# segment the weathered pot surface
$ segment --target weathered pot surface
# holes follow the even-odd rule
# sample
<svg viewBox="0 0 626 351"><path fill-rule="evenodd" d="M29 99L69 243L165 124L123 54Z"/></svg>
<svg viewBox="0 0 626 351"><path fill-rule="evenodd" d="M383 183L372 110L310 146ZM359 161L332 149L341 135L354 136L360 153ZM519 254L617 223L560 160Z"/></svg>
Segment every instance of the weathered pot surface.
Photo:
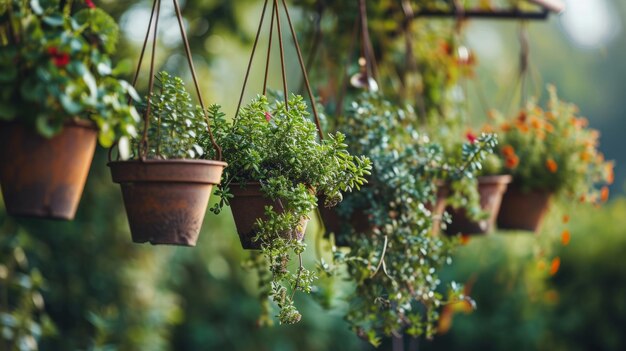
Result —
<svg viewBox="0 0 626 351"><path fill-rule="evenodd" d="M224 162L209 160L146 160L144 161L117 161L108 163L111 170L113 181L121 185L123 197L133 241L137 243L149 243L156 245L195 246L203 223L213 186L220 182L223 169L227 166Z"/></svg>
<svg viewBox="0 0 626 351"><path fill-rule="evenodd" d="M0 123L0 182L7 212L11 215L49 219L72 220L75 216L94 155L97 139L97 130L91 121L77 120L66 124L59 134L49 139L42 137L29 127L16 122Z"/></svg>
<svg viewBox="0 0 626 351"><path fill-rule="evenodd" d="M265 206L272 206L276 212L282 213L284 208L280 201L273 201L267 198L262 192L260 183L250 183L243 185L239 183L234 183L229 187L234 197L229 200L238 234L243 248L247 250L257 250L261 249L261 243L254 240L257 233L255 228L257 219L265 219ZM283 237L290 238L294 238L299 241L303 239L310 217L302 217L298 229L291 232L283 233Z"/></svg>
<svg viewBox="0 0 626 351"><path fill-rule="evenodd" d="M494 176L484 176L478 178L478 185L480 196L480 201L481 209L488 213L489 217L483 220L473 221L468 218L464 209L454 209L449 207L447 210L452 216L452 223L448 225L445 231L448 235L464 234L468 235L475 234L485 234L490 232L494 229L496 219L500 210L503 195L507 190L508 185L512 180L511 175L498 175Z"/></svg>
<svg viewBox="0 0 626 351"><path fill-rule="evenodd" d="M524 192L516 185L510 187L504 196L500 212L497 219L498 227L502 229L513 230L523 230L537 233L540 231L543 220L549 209L552 196L552 192L535 190L535 191Z"/></svg>

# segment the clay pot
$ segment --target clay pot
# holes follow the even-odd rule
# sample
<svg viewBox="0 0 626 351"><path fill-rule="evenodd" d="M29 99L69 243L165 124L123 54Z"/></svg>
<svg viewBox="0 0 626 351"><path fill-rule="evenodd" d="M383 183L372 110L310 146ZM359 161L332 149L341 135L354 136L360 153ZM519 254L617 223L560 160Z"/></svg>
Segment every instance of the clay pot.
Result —
<svg viewBox="0 0 626 351"><path fill-rule="evenodd" d="M458 209L448 208L447 211L452 215L452 223L447 226L445 233L451 235L455 235L460 233L468 235L475 234L485 234L490 232L494 229L494 225L499 212L503 195L507 190L508 185L513 178L509 175L498 175L496 176L486 176L478 178L478 188L480 196L480 203L482 210L489 214L489 218L478 221L473 221L468 218L464 209Z"/></svg>
<svg viewBox="0 0 626 351"><path fill-rule="evenodd" d="M243 249L248 250L257 250L261 249L261 243L253 240L257 234L256 225L257 219L265 219L265 206L272 206L277 213L282 213L284 208L280 201L273 201L267 198L262 192L260 183L249 183L245 185L234 183L230 185L230 190L234 197L229 200L230 205L237 230ZM297 230L291 232L283 233L283 238L293 238L300 241L304 238L305 231L309 221L309 217L303 217Z"/></svg>
<svg viewBox="0 0 626 351"><path fill-rule="evenodd" d="M0 123L0 182L7 212L11 215L49 219L70 220L74 218L79 203L94 154L97 140L97 130L92 122L85 121L75 121L65 125L61 133L50 139L44 138L30 128L19 123Z"/></svg>
<svg viewBox="0 0 626 351"><path fill-rule="evenodd" d="M544 218L549 209L552 193L547 191L537 191L523 192L516 186L511 186L504 196L500 212L497 219L498 227L502 229L517 230L525 230L537 233L540 229Z"/></svg>
<svg viewBox="0 0 626 351"><path fill-rule="evenodd" d="M373 226L370 222L364 209L358 210L353 213L349 221L344 221L338 213L336 207L328 208L324 206L324 198L320 198L318 201L318 206L325 229L325 236L329 237L330 233L335 233L335 244L339 247L347 247L348 243L345 236L350 232L350 226L356 233L367 233L373 230ZM340 202L337 206L341 206Z"/></svg>
<svg viewBox="0 0 626 351"><path fill-rule="evenodd" d="M220 183L222 173L227 164L223 162L208 160L148 160L144 161L118 161L107 164L111 169L113 181L121 185L124 202L127 214L133 242L138 243L149 243L157 245L195 246L200 232L213 186Z"/></svg>

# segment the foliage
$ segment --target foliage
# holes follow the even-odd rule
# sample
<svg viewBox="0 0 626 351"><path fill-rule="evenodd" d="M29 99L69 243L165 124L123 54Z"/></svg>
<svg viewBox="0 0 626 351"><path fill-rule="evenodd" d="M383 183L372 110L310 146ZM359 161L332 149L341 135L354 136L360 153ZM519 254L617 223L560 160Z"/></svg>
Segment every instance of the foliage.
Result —
<svg viewBox="0 0 626 351"><path fill-rule="evenodd" d="M218 106L210 107L210 118L218 144L222 146L225 160L230 164L225 171L224 181L217 191L222 200L211 209L216 213L233 197L230 188L235 183L246 184L260 181L264 195L282 203L286 211L280 213L270 206L266 208L266 218L257 220L257 235L254 240L261 243L264 262L259 256L256 267L269 266L271 277L267 282L267 293L280 309L279 322L290 324L298 322L302 317L292 302L296 291L310 293L315 274L303 267L301 256L305 249L305 244L289 236L285 237L283 233L303 232L302 222L317 205L316 195L325 196L327 206L333 206L342 199L342 192L359 189L370 169L370 161L364 157L353 156L347 152L343 133L331 134L322 141L316 141L317 133L315 124L307 119L308 115L306 104L300 96L292 96L287 103L278 102L270 103L266 97L260 96L243 108L231 124L227 123ZM294 274L288 270L292 254L298 255L301 263ZM205 142L205 149L210 150L210 143Z"/></svg>
<svg viewBox="0 0 626 351"><path fill-rule="evenodd" d="M117 78L122 71L122 66L113 67L111 58L118 40L118 29L115 21L102 10L91 6L77 11L70 17L71 0L61 10L58 1L43 2L10 0L5 2L0 11L0 120L19 120L31 125L43 136L51 137L60 131L64 124L76 118L92 120L100 130L99 137L100 143L106 147L111 146L116 139L135 135L135 123L139 118L135 109L127 100L129 96L139 99L131 84Z"/></svg>
<svg viewBox="0 0 626 351"><path fill-rule="evenodd" d="M493 115L494 126L485 126L486 130L497 132L502 140L497 152L503 161L503 167L500 171L513 175L515 184L525 190L542 190L565 195L571 198L579 199L583 202L595 202L606 201L608 197L608 188L600 186L613 183L613 163L605 161L602 153L598 150L599 132L587 127L588 123L587 119L580 117L577 106L559 99L554 86L548 88L551 98L545 111L532 100L513 120L507 120L497 113Z"/></svg>
<svg viewBox="0 0 626 351"><path fill-rule="evenodd" d="M352 152L367 155L372 161L374 170L367 186L360 193L350 194L338 208L338 212L349 226L344 225L341 233L335 233L339 237L343 236L350 248L350 252L336 251L335 262L347 265L349 277L356 285L356 289L348 298L350 305L346 318L358 335L375 345L380 345L380 337L406 333L412 336L433 337L440 308L447 303L465 299L458 284L452 283L448 292L441 293L438 272L444 264L449 264L456 239L433 234L434 217L430 210L437 199L437 180L459 180L474 176L485 150L491 148L492 135L464 145L461 158L456 160L446 159L440 146L429 141L428 137L414 130L415 117L412 109L401 109L377 95L366 94L353 103L347 115L338 124L350 132L347 141Z"/></svg>
<svg viewBox="0 0 626 351"><path fill-rule="evenodd" d="M149 121L147 136L147 157L169 159L201 158L205 153L200 143L207 130L205 115L201 107L193 104L190 94L186 91L184 83L181 78L172 76L163 71L156 75L155 90L149 99L150 107L149 115L144 117ZM136 150L136 157L141 156L144 147L141 140L135 138L133 150ZM143 106L144 115L148 114L147 106Z"/></svg>
<svg viewBox="0 0 626 351"><path fill-rule="evenodd" d="M0 239L0 302L0 328L1 332L0 343L2 350L13 351L37 351L40 338L54 333L54 327L49 317L44 310L44 299L41 293L46 286L42 275L38 269L30 267L28 259L19 242L24 240L23 232L19 235L9 234L7 229L6 236Z"/></svg>

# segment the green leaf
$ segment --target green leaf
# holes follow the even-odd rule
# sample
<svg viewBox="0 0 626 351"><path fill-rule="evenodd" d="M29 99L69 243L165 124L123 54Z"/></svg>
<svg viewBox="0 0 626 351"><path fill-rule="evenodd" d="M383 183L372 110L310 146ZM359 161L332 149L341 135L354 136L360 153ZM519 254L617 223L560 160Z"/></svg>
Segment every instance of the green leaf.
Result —
<svg viewBox="0 0 626 351"><path fill-rule="evenodd" d="M63 26L64 22L64 20L63 16L59 15L55 15L53 16L44 16L42 20L43 20L43 22L49 25L54 27L58 27ZM36 0L32 0L34 1L39 2Z"/></svg>

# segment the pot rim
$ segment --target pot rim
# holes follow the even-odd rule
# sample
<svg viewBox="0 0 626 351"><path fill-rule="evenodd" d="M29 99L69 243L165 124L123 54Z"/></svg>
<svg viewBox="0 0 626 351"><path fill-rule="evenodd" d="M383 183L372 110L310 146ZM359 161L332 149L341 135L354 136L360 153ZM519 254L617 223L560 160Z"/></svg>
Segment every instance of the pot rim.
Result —
<svg viewBox="0 0 626 351"><path fill-rule="evenodd" d="M477 177L478 182L481 184L488 184L492 183L503 184L511 184L514 178L510 175L490 175L488 176L481 176Z"/></svg>
<svg viewBox="0 0 626 351"><path fill-rule="evenodd" d="M148 159L144 160L138 159L140 160L127 160L111 161L107 163L107 166L111 167L116 165L125 164L163 165L173 165L177 164L182 165L196 165L221 166L225 168L229 165L226 162L214 160L185 159Z"/></svg>

